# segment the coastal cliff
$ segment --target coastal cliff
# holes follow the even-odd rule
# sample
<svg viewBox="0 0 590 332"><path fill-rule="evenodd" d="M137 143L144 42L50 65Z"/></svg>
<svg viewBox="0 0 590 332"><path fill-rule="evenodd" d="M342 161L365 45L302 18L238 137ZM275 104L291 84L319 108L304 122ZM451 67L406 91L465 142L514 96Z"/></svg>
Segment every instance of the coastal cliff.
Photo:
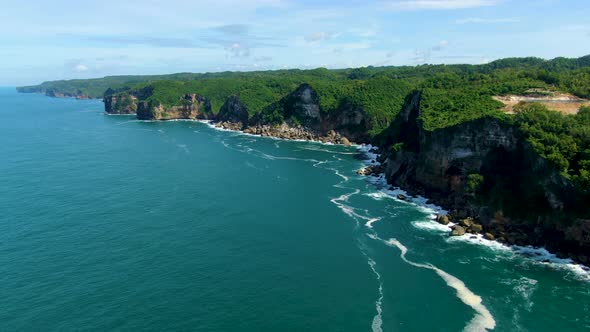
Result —
<svg viewBox="0 0 590 332"><path fill-rule="evenodd" d="M323 110L317 91L310 84L301 84L291 93L259 110L250 109L237 94L227 97L217 113L213 113L209 98L194 93L184 94L171 106L167 106L153 98L153 90L149 87L129 93L105 94L105 111L111 114L137 114L137 118L145 120L202 119L213 120L216 126L250 134L288 139L304 139L336 144L371 143L380 146L382 167L378 171L383 172L388 182L413 194L419 194L450 211L446 219L463 225L464 231L458 231L453 234L478 233L508 244L543 246L563 257L568 257L586 264L590 250L590 222L583 217L590 215L583 198L574 185L551 164L535 152L518 126L504 119L487 116L432 130L424 127L421 103L424 93L419 89L407 95L399 112L387 129L373 137L369 133L372 127L372 120L362 107L343 101L335 109Z"/></svg>
<svg viewBox="0 0 590 332"><path fill-rule="evenodd" d="M89 95L78 89L70 91L64 91L59 89L47 88L41 86L16 87L17 91L20 93L40 93L44 94L49 97L62 98L90 99L94 98Z"/></svg>
<svg viewBox="0 0 590 332"><path fill-rule="evenodd" d="M161 120L184 119L207 119L211 113L211 102L206 98L196 94L187 94L181 97L181 105L166 107L161 103L150 101L142 101L138 103L137 110L137 118L141 120Z"/></svg>
<svg viewBox="0 0 590 332"><path fill-rule="evenodd" d="M543 246L563 257L569 257L577 261L587 264L590 250L590 221L583 218L590 214L583 200L584 195L552 165L535 153L517 126L492 117L485 117L444 128L433 130L424 129L421 119L421 93L417 91L407 97L406 103L391 127L381 138L381 159L388 182L413 194L422 195L450 211L450 215L438 219L455 221L470 232L472 223L478 225L472 233L480 233L508 244Z"/></svg>
<svg viewBox="0 0 590 332"><path fill-rule="evenodd" d="M322 110L317 92L308 84L302 84L297 89L280 100L255 113L252 117L248 117L247 107L241 103L239 97L233 96L228 99L215 119L223 126L230 129L243 130L247 133L291 139L304 139L348 145L352 142L359 143L370 143L368 115L359 107L354 107L349 104L343 104L336 109L329 111Z"/></svg>
<svg viewBox="0 0 590 332"><path fill-rule="evenodd" d="M260 110L250 110L237 95L228 96L216 115L212 111L212 107L209 99L194 93L184 95L178 99L176 106L166 106L156 100L152 99L152 90L147 88L129 93L116 93L116 91L107 91L104 96L105 110L106 114L136 114L138 119L145 120L200 119L212 120L219 126L227 129L241 130L247 133L289 139L304 139L348 145L352 142L361 143L367 143L371 140L368 132L370 126L367 114L360 107L345 103L338 108L327 112L321 109L319 99L315 90L309 84L302 84L295 90L287 95L277 102L271 104Z"/></svg>

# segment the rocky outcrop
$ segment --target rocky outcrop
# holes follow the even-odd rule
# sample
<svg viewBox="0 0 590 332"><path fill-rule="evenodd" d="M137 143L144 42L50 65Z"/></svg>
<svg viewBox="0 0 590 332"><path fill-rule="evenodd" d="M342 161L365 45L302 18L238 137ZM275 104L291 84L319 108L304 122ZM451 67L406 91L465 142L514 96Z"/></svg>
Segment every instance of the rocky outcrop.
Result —
<svg viewBox="0 0 590 332"><path fill-rule="evenodd" d="M137 111L137 118L143 120L160 120L183 119L206 119L211 116L211 102L206 98L196 94L187 94L182 96L180 101L181 105L179 106L166 107L160 103L157 103L153 101L143 101L138 104Z"/></svg>
<svg viewBox="0 0 590 332"><path fill-rule="evenodd" d="M230 96L223 105L215 118L216 118L216 121L223 122L227 122L231 123L236 124L238 129L242 129L248 125L249 117L248 109L240 100L238 96Z"/></svg>
<svg viewBox="0 0 590 332"><path fill-rule="evenodd" d="M355 142L368 142L372 139L369 134L370 126L367 114L362 108L353 105L347 102L343 102L338 108L328 113L323 122L324 130L333 130L339 133L343 136Z"/></svg>
<svg viewBox="0 0 590 332"><path fill-rule="evenodd" d="M272 104L252 117L249 122L250 127L270 126L277 127L273 122L274 118L268 114L281 114L284 123L277 126L288 125L306 133L296 138L302 138L309 136L315 137L321 141L348 145L352 142L359 143L367 143L371 141L368 132L370 128L367 114L362 108L354 106L346 102L341 103L339 107L330 111L322 110L317 92L308 84L302 84L293 92L289 94L276 103Z"/></svg>
<svg viewBox="0 0 590 332"><path fill-rule="evenodd" d="M215 118L216 124L220 128L243 131L250 134L276 137L286 139L294 139L311 140L350 146L353 142L360 143L369 141L366 113L362 109L353 107L348 104L343 104L341 109L327 113L322 110L319 102L319 98L315 90L309 84L302 84L294 91L277 102L270 105L250 117L250 111L242 102L238 96L229 96Z"/></svg>
<svg viewBox="0 0 590 332"><path fill-rule="evenodd" d="M581 261L590 250L590 224L579 217L589 215L588 207L582 201L571 183L566 179L549 163L534 152L517 127L495 118L486 117L445 128L429 131L423 128L420 119L420 93L416 92L406 98L406 104L388 131L382 138L382 161L385 166L385 175L389 183L413 193L422 195L451 212L445 219L439 218L439 222L449 220L459 225L468 233L488 233L485 238L495 238L509 244L543 246L552 251ZM570 220L580 220L572 224Z"/></svg>
<svg viewBox="0 0 590 332"><path fill-rule="evenodd" d="M322 116L320 108L319 98L315 90L309 84L302 84L292 93L283 99L280 103L284 110L285 118L295 117L301 121L303 127L312 130L319 130L322 123Z"/></svg>
<svg viewBox="0 0 590 332"><path fill-rule="evenodd" d="M136 114L138 106L138 101L137 97L130 95L109 95L102 98L105 105L105 112L108 114Z"/></svg>

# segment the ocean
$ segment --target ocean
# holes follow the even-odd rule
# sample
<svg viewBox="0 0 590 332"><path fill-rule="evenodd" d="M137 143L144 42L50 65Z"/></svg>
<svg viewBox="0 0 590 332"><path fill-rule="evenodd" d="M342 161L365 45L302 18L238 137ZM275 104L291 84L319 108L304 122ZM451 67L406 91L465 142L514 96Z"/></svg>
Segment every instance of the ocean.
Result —
<svg viewBox="0 0 590 332"><path fill-rule="evenodd" d="M431 220L438 209L417 198L410 202L400 201L380 178L359 176L354 172L374 158L367 147L348 147L258 137L215 129L205 123L191 121L141 122L130 116L106 116L101 101L51 98L36 94L17 94L14 88L0 88L0 331L6 331L414 331L581 331L590 329L590 275L580 267L555 258L542 249L510 248L480 238L448 238L448 229Z"/></svg>

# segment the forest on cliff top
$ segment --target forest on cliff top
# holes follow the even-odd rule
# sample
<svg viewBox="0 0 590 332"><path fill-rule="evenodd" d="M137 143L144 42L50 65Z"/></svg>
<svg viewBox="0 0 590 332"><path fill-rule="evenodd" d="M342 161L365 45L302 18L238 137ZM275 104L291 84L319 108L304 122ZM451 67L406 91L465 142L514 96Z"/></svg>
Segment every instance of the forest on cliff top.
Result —
<svg viewBox="0 0 590 332"><path fill-rule="evenodd" d="M557 58L550 60L535 58L508 58L481 65L430 65L387 67L371 67L331 70L326 69L207 73L199 74L185 73L149 76L112 76L98 79L57 81L45 82L37 86L19 87L20 92L47 92L98 98L106 95L139 95L142 100L167 107L181 105L181 95L194 93L210 99L213 113L217 113L229 95L239 96L251 116L259 112L270 122L278 123L287 120L279 107L269 107L306 82L317 92L321 112L336 111L344 105L362 109L366 112L370 123L370 134L374 136L387 129L401 108L407 95L416 90L422 91L420 119L424 130L435 130L486 116L491 116L517 124L537 152L560 169L563 174L586 189L590 184L590 109L584 108L576 115L564 115L550 111L540 104L518 105L516 116L509 116L500 110L502 103L492 98L493 96L518 95L541 91L570 93L581 98L590 98L590 55L579 58Z"/></svg>

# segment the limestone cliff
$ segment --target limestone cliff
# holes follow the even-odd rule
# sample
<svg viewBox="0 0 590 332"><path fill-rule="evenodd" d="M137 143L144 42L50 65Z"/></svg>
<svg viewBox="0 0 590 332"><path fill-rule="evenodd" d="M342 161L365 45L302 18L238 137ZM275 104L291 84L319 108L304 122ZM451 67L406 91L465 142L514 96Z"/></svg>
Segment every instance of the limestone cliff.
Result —
<svg viewBox="0 0 590 332"><path fill-rule="evenodd" d="M492 232L503 241L513 244L544 246L562 255L568 255L575 259L585 262L590 251L590 223L582 218L590 213L571 183L550 164L535 153L517 127L495 118L486 117L441 129L430 131L423 129L420 117L420 92L416 92L406 98L406 104L388 131L381 138L381 143L386 177L390 183L414 193L423 195L451 211L451 215L457 218L475 217L483 224L486 231Z"/></svg>
<svg viewBox="0 0 590 332"><path fill-rule="evenodd" d="M181 97L181 106L176 106L166 107L160 103L157 103L149 101L140 101L137 108L137 118L143 120L160 120L183 119L207 119L211 113L211 102L206 98L196 94L187 94Z"/></svg>
<svg viewBox="0 0 590 332"><path fill-rule="evenodd" d="M346 142L368 143L370 139L368 132L370 128L368 117L362 108L353 106L347 103L342 103L337 109L327 111L321 108L320 101L317 92L308 84L302 84L294 91L283 98L278 102L255 114L249 121L250 126L274 126L278 128L287 126L305 133L294 138L316 137L320 140L338 143L344 138ZM274 111L280 113L283 119L282 123L276 124L268 114Z"/></svg>
<svg viewBox="0 0 590 332"><path fill-rule="evenodd" d="M109 95L102 98L105 105L105 112L108 114L135 114L137 110L138 106L138 98L132 95Z"/></svg>
<svg viewBox="0 0 590 332"><path fill-rule="evenodd" d="M234 123L241 129L248 125L249 117L248 109L240 100L239 96L230 96L223 105L215 118L217 121Z"/></svg>

